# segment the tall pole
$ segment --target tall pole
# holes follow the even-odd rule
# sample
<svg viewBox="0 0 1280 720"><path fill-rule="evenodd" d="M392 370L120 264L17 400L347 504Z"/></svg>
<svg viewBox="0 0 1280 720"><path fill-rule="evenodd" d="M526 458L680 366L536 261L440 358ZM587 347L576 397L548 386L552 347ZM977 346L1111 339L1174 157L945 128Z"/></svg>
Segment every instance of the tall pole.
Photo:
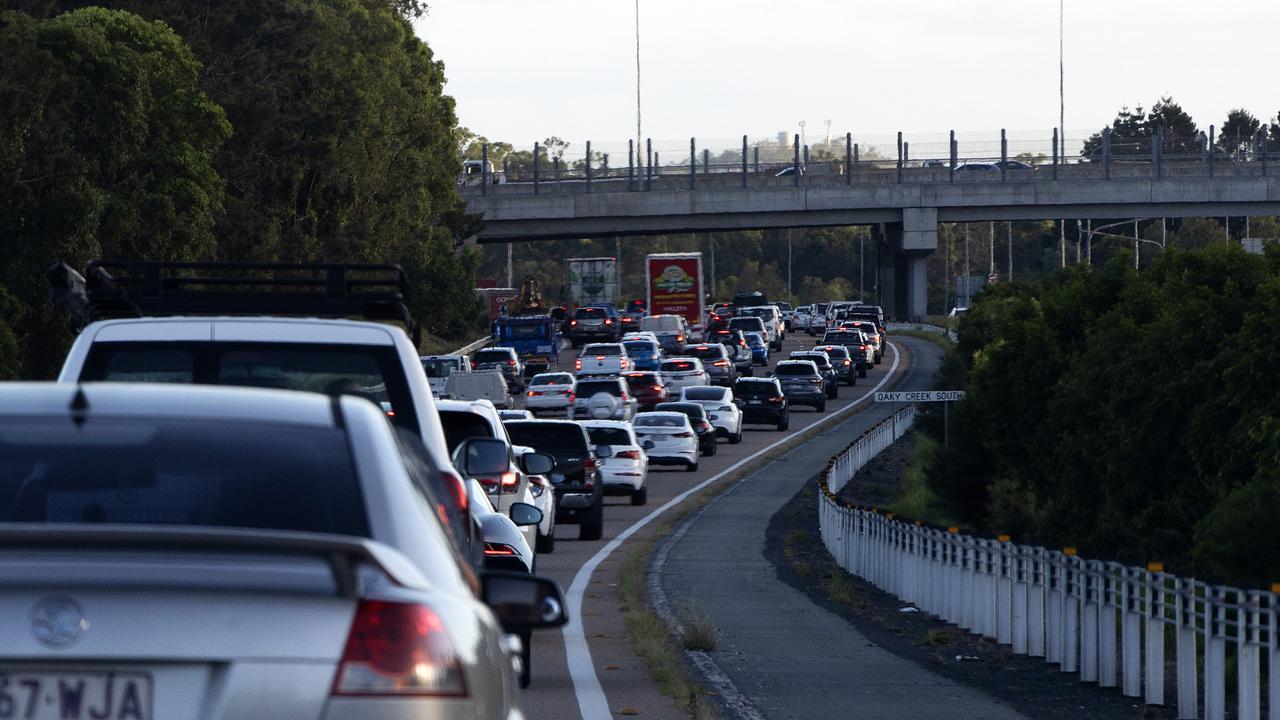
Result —
<svg viewBox="0 0 1280 720"><path fill-rule="evenodd" d="M1067 244L1065 234L1065 220L1059 220L1060 238L1061 268L1065 269L1067 262Z"/></svg>
<svg viewBox="0 0 1280 720"><path fill-rule="evenodd" d="M1006 227L1008 246L1008 281L1012 283L1014 275L1014 261L1013 244L1012 227L1011 222L1006 222Z"/></svg>
<svg viewBox="0 0 1280 720"><path fill-rule="evenodd" d="M1066 0L1057 0L1057 135L1060 139L1062 150L1062 158L1066 159L1066 68L1065 57L1062 53L1062 19L1066 16L1062 8Z"/></svg>
<svg viewBox="0 0 1280 720"><path fill-rule="evenodd" d="M1139 227L1139 221L1135 217L1134 224L1134 249L1135 253L1134 258L1134 270L1140 270L1140 250Z"/></svg>
<svg viewBox="0 0 1280 720"><path fill-rule="evenodd" d="M965 308L969 307L971 303L971 297L972 291L970 278L971 274L970 263L969 224L965 222L963 226L964 244L964 270Z"/></svg>
<svg viewBox="0 0 1280 720"><path fill-rule="evenodd" d="M635 41L636 63L636 147L639 148L642 139L641 112L641 66L640 43L640 11L639 0L635 0Z"/></svg>
<svg viewBox="0 0 1280 720"><path fill-rule="evenodd" d="M995 253L994 248L995 242L994 221L989 222L989 274L993 274L996 272L995 259Z"/></svg>
<svg viewBox="0 0 1280 720"><path fill-rule="evenodd" d="M860 277L859 288L859 299L865 301L866 296L865 291L865 241L867 229L865 226L860 229L859 238Z"/></svg>
<svg viewBox="0 0 1280 720"><path fill-rule="evenodd" d="M788 244L788 262L787 271L788 303L794 305L792 287L792 239L793 231L788 230L787 236Z"/></svg>
<svg viewBox="0 0 1280 720"><path fill-rule="evenodd" d="M506 269L507 279L506 288L513 288L513 243L508 242L506 247L507 253L507 265Z"/></svg>
<svg viewBox="0 0 1280 720"><path fill-rule="evenodd" d="M952 225L949 231L945 232L946 242L946 270L944 288L944 301L943 308L953 307L950 302L951 290L954 281L952 265L952 248L954 237L954 225ZM943 226L944 231L947 226Z"/></svg>

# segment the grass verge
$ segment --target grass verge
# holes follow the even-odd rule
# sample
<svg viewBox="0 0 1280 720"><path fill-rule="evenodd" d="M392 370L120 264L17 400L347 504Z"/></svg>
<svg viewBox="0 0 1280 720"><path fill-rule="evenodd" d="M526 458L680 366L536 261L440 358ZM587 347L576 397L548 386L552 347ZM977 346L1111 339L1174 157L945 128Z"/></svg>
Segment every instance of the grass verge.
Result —
<svg viewBox="0 0 1280 720"><path fill-rule="evenodd" d="M899 479L898 492L898 499L887 508L900 516L945 527L955 525L954 521L944 512L942 502L927 480L928 471L936 459L939 448L937 441L921 433L915 433L915 445L911 459Z"/></svg>
<svg viewBox="0 0 1280 720"><path fill-rule="evenodd" d="M945 350L953 349L955 345L946 334L942 333L911 329L899 329L892 332L893 336L907 336L931 342L941 347Z"/></svg>

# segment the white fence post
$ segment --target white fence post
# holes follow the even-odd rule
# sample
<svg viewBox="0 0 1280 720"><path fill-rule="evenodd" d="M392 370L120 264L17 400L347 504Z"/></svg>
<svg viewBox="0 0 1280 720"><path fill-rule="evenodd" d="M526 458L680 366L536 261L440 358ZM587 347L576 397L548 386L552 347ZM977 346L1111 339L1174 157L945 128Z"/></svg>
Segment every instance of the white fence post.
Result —
<svg viewBox="0 0 1280 720"><path fill-rule="evenodd" d="M1176 637L1175 635L1176 675L1178 703L1177 716L1180 720L1193 720L1199 717L1199 698L1197 656L1197 621L1200 616L1196 611L1196 582L1174 578Z"/></svg>
<svg viewBox="0 0 1280 720"><path fill-rule="evenodd" d="M1260 635L1259 630L1260 614L1257 610L1260 600L1260 593L1236 590L1235 595L1236 634L1237 642L1237 720L1260 720Z"/></svg>
<svg viewBox="0 0 1280 720"><path fill-rule="evenodd" d="M1207 720L1224 720L1226 700L1225 695L1225 653L1226 647L1224 594L1216 586L1206 586L1204 602L1205 629L1204 652L1204 715Z"/></svg>
<svg viewBox="0 0 1280 720"><path fill-rule="evenodd" d="M1036 547L1031 552L1031 575L1028 593L1028 655L1032 657L1045 657L1045 588L1047 568L1045 557L1046 549Z"/></svg>
<svg viewBox="0 0 1280 720"><path fill-rule="evenodd" d="M1089 561L1084 564L1081 581L1083 585L1083 607L1081 615L1080 671L1081 681L1096 682L1099 678L1099 656L1100 636L1099 619L1105 592L1105 586L1101 564L1096 561Z"/></svg>
<svg viewBox="0 0 1280 720"><path fill-rule="evenodd" d="M1100 587L1102 591L1099 611L1098 636L1099 677L1098 684L1102 687L1116 687L1118 678L1116 653L1117 649L1116 621L1118 602L1122 600L1120 596L1120 582L1116 576L1116 568L1114 563L1106 562L1099 567L1102 575Z"/></svg>
<svg viewBox="0 0 1280 720"><path fill-rule="evenodd" d="M1046 641L1046 660L1061 667L1064 643L1063 635L1064 629L1064 587L1063 560L1066 556L1061 552L1051 551L1046 554L1048 560L1046 570L1046 615L1045 619Z"/></svg>
<svg viewBox="0 0 1280 720"><path fill-rule="evenodd" d="M1014 598L1014 578L1016 573L1015 560L1008 534L997 536L996 556L996 641L1001 644L1013 644L1014 612L1013 608Z"/></svg>
<svg viewBox="0 0 1280 720"><path fill-rule="evenodd" d="M1165 684L1164 652L1166 617L1166 586L1163 566L1157 563L1151 563L1144 574L1145 596L1145 631L1144 666L1145 702L1150 705L1163 705Z"/></svg>
<svg viewBox="0 0 1280 720"><path fill-rule="evenodd" d="M1082 594L1083 562L1073 553L1064 563L1063 639L1061 672L1076 672L1078 664L1080 598Z"/></svg>
<svg viewBox="0 0 1280 720"><path fill-rule="evenodd" d="M1015 546L1011 551L1014 565L1012 606L1011 610L1012 632L1012 649L1017 654L1030 654L1028 641L1030 624L1028 611L1029 603L1028 591L1032 578L1032 562L1028 549L1021 546Z"/></svg>

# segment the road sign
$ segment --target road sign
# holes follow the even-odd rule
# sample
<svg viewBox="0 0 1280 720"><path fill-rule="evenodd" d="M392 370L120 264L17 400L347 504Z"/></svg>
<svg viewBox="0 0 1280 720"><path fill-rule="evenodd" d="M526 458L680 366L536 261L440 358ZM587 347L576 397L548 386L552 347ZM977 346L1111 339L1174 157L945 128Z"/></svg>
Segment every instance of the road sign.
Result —
<svg viewBox="0 0 1280 720"><path fill-rule="evenodd" d="M878 403L901 403L924 402L947 402L964 400L966 393L962 391L946 391L935 390L931 391L897 392L876 392L874 400Z"/></svg>

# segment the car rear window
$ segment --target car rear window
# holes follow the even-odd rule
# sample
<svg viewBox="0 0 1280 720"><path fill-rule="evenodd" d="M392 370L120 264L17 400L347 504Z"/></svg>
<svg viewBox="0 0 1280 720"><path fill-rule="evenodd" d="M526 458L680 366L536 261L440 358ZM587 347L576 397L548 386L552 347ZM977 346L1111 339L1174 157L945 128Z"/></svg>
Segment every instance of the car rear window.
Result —
<svg viewBox="0 0 1280 720"><path fill-rule="evenodd" d="M581 426L575 423L559 422L514 421L505 424L512 444L532 447L538 450L565 450L574 451L587 449L587 443Z"/></svg>
<svg viewBox="0 0 1280 720"><path fill-rule="evenodd" d="M733 389L735 396L740 397L770 397L778 394L778 388L773 382L753 381L742 382L736 383Z"/></svg>
<svg viewBox="0 0 1280 720"><path fill-rule="evenodd" d="M781 376L806 376L814 374L814 369L807 365L798 363L796 364L779 364L774 373Z"/></svg>
<svg viewBox="0 0 1280 720"><path fill-rule="evenodd" d="M629 388L634 389L640 387L645 387L655 385L661 386L663 384L659 375L651 373L626 375L625 378Z"/></svg>
<svg viewBox="0 0 1280 720"><path fill-rule="evenodd" d="M633 444L631 436L626 430L618 428L587 428L588 434L593 445L629 445Z"/></svg>
<svg viewBox="0 0 1280 720"><path fill-rule="evenodd" d="M532 379L530 384L534 386L557 385L568 385L573 384L573 376L566 373L564 374L544 375L536 376Z"/></svg>
<svg viewBox="0 0 1280 720"><path fill-rule="evenodd" d="M692 387L683 389L684 399L692 401L719 401L723 399L726 391L722 388L708 387Z"/></svg>
<svg viewBox="0 0 1280 720"><path fill-rule="evenodd" d="M641 329L647 331L663 332L678 331L680 328L679 318L675 317L663 317L652 316L644 318L641 322Z"/></svg>
<svg viewBox="0 0 1280 720"><path fill-rule="evenodd" d="M589 398L594 395L600 393L605 393L619 398L623 392L618 381L608 380L600 380L598 381L579 381L575 388L575 394L581 398Z"/></svg>
<svg viewBox="0 0 1280 720"><path fill-rule="evenodd" d="M342 430L286 424L96 416L75 424L63 419L9 417L0 421L0 522L195 525L336 533L366 537L370 534L362 493Z"/></svg>
<svg viewBox="0 0 1280 720"><path fill-rule="evenodd" d="M685 418L662 414L651 414L646 413L635 416L634 423L635 427L684 427L687 422Z"/></svg>
<svg viewBox="0 0 1280 720"><path fill-rule="evenodd" d="M623 344L629 354L643 354L656 352L656 347L651 341L631 341Z"/></svg>
<svg viewBox="0 0 1280 720"><path fill-rule="evenodd" d="M686 371L693 370L695 367L694 363L686 360L678 360L674 361L669 361L662 363L661 368L664 371L674 372L677 371Z"/></svg>
<svg viewBox="0 0 1280 720"><path fill-rule="evenodd" d="M362 396L391 410L395 424L417 432L419 428L406 378L395 349L391 347L297 343L166 342L97 342L92 344L79 381L161 382L259 387Z"/></svg>
<svg viewBox="0 0 1280 720"><path fill-rule="evenodd" d="M706 412L704 406L694 403L685 402L681 403L659 403L655 408L656 410L674 412L679 412L692 418L701 419L706 419Z"/></svg>
<svg viewBox="0 0 1280 720"><path fill-rule="evenodd" d="M688 349L688 355L701 359L722 359L725 355L725 351L722 345L716 344L717 345L701 346Z"/></svg>
<svg viewBox="0 0 1280 720"><path fill-rule="evenodd" d="M601 308L579 308L575 314L575 318L580 319L602 319L607 317L607 312Z"/></svg>
<svg viewBox="0 0 1280 720"><path fill-rule="evenodd" d="M840 346L833 346L831 347L823 348L823 352L834 359L846 359L849 355L847 348Z"/></svg>
<svg viewBox="0 0 1280 720"><path fill-rule="evenodd" d="M755 317L749 318L739 318L730 319L729 328L737 330L748 330L763 331L763 321L759 318Z"/></svg>
<svg viewBox="0 0 1280 720"><path fill-rule="evenodd" d="M428 358L421 361L422 366L428 378L444 378L449 376L453 372L461 367L461 362L457 359L450 359Z"/></svg>
<svg viewBox="0 0 1280 720"><path fill-rule="evenodd" d="M483 350L477 351L473 358L473 362L477 364L484 363L505 363L512 359L510 351L493 349L495 350Z"/></svg>
<svg viewBox="0 0 1280 720"><path fill-rule="evenodd" d="M582 356L619 356L621 353L621 347L616 344L593 344L585 346L582 352Z"/></svg>
<svg viewBox="0 0 1280 720"><path fill-rule="evenodd" d="M439 412L448 449L451 454L464 440L472 438L493 438L493 432L488 422L482 417L472 412L440 409Z"/></svg>

